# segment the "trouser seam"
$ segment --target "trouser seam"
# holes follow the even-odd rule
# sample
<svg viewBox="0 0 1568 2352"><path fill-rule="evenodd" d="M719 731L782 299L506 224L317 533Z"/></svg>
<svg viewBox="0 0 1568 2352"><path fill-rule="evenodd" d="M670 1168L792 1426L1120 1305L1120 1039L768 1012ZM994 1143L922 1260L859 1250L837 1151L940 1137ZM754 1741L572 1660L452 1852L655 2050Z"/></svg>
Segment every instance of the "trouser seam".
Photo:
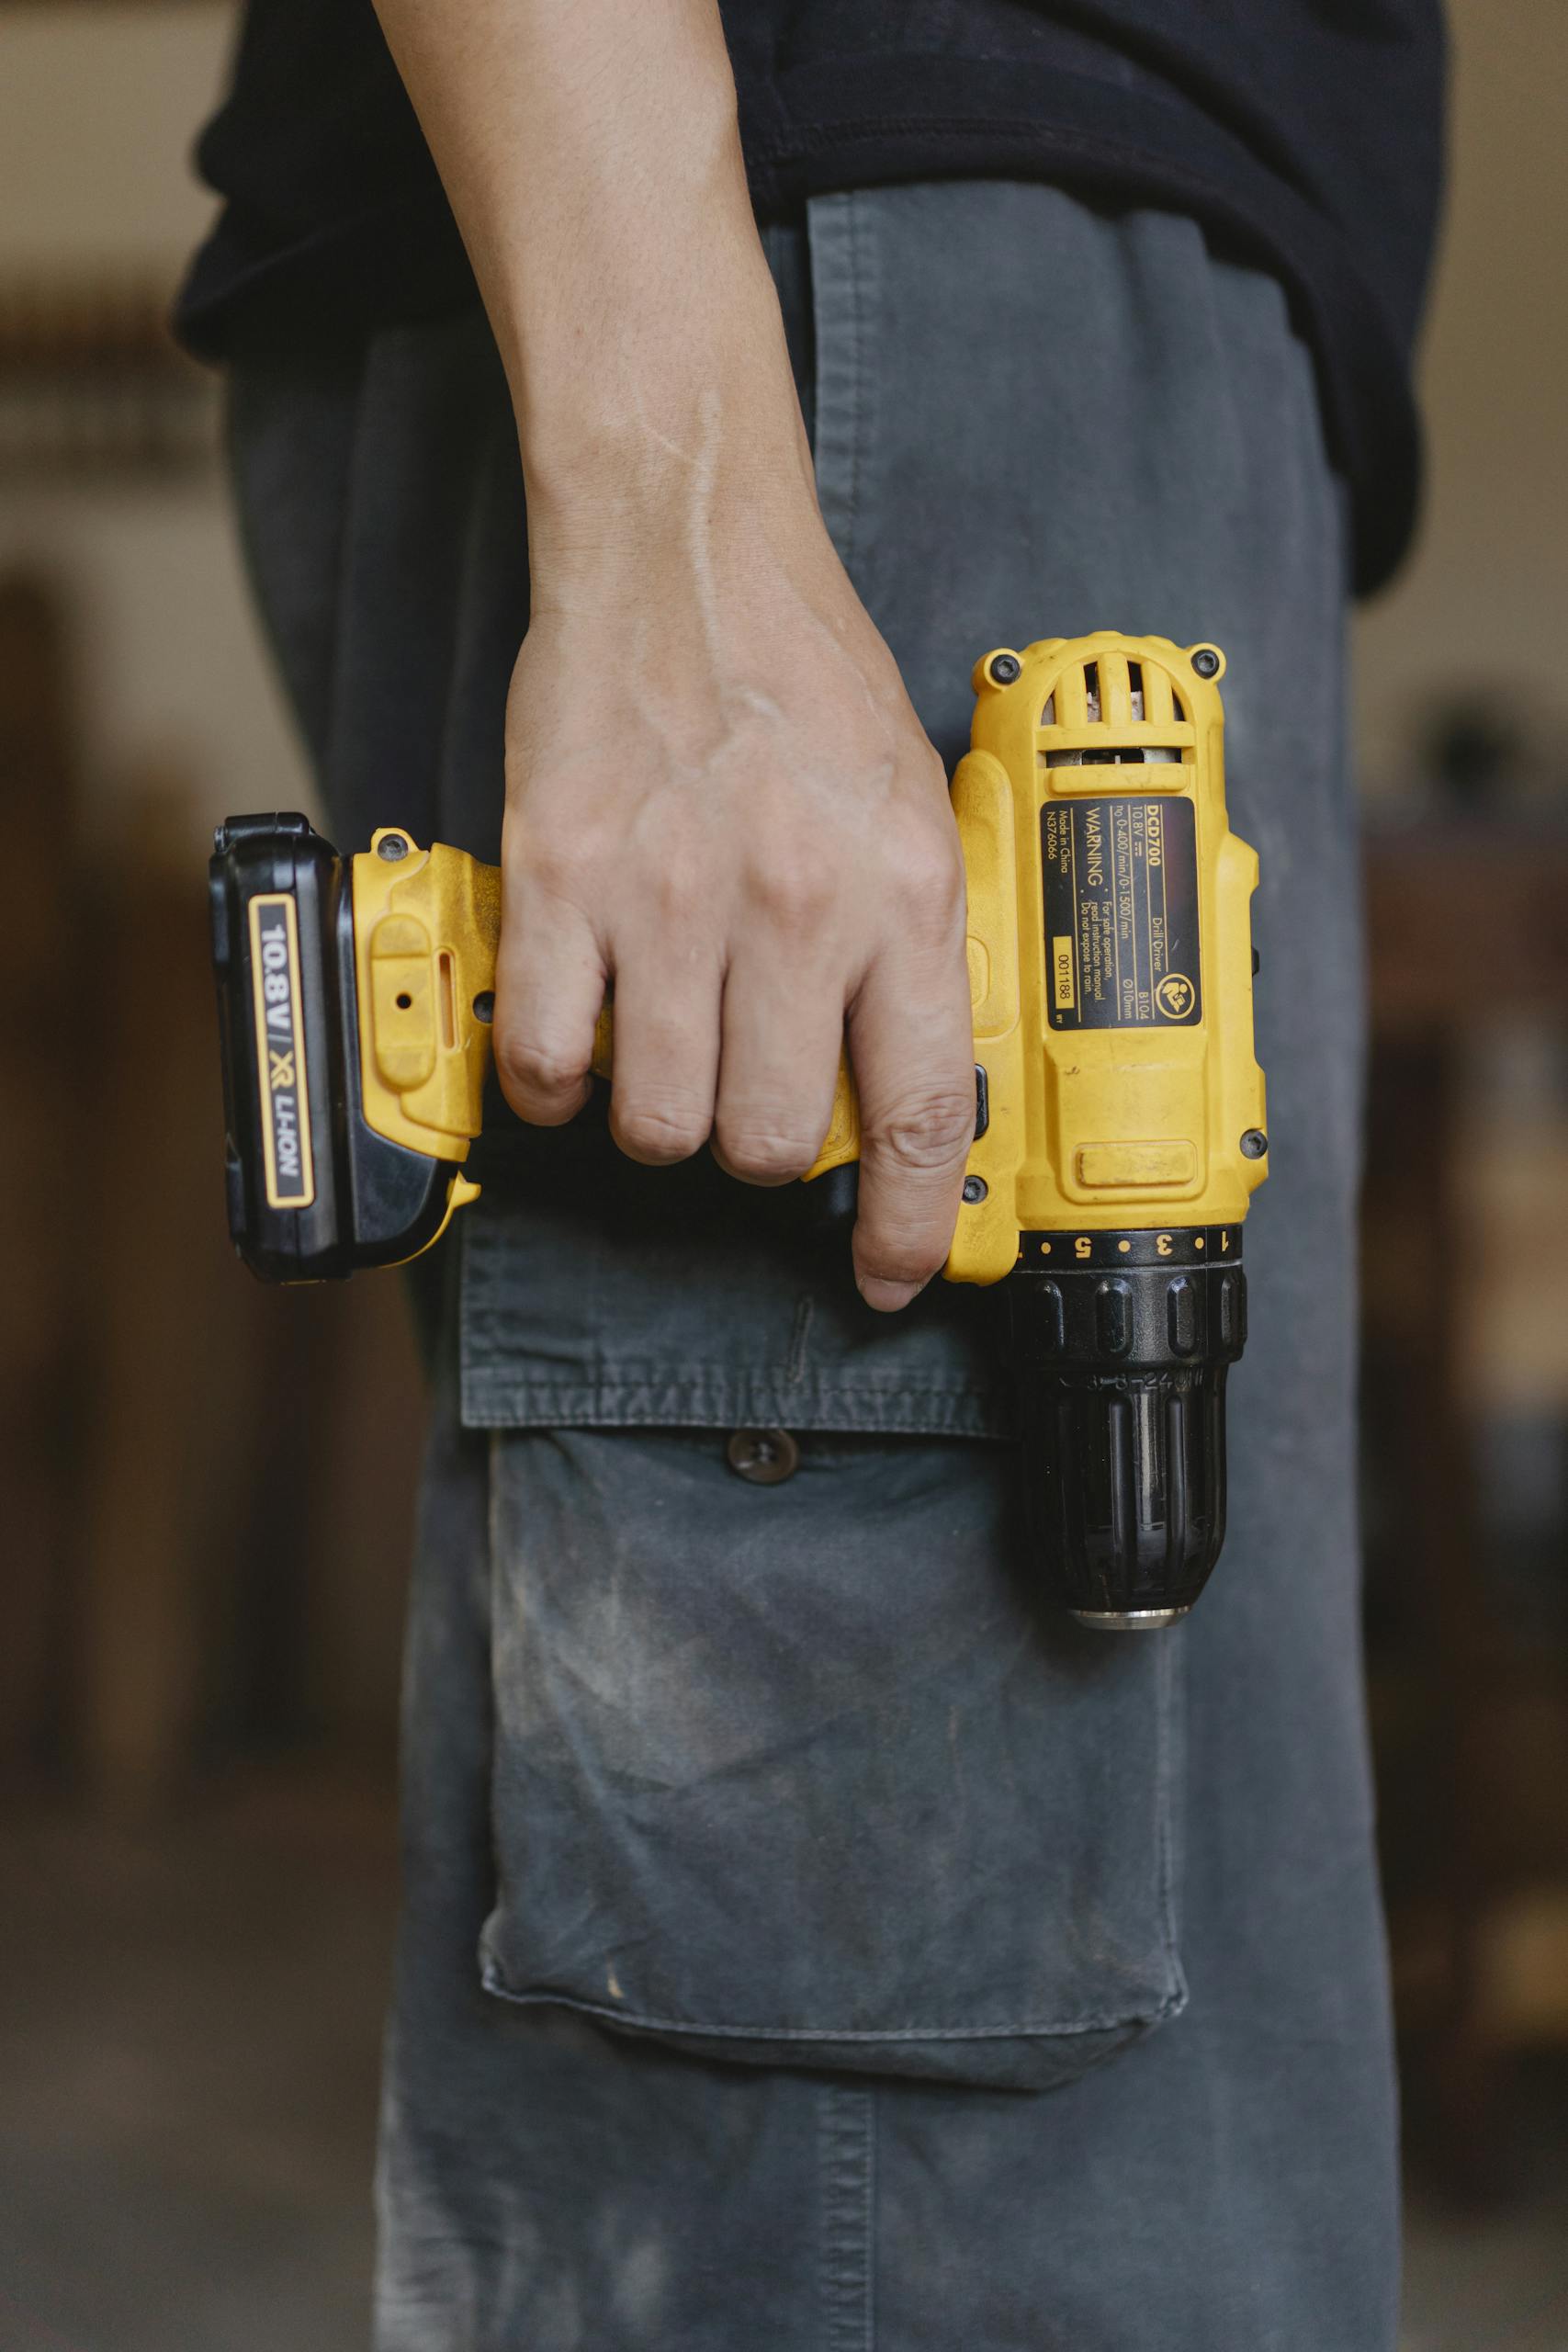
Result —
<svg viewBox="0 0 1568 2352"><path fill-rule="evenodd" d="M821 2205L821 2234L818 2281L822 2352L875 2352L874 2277L875 2107L873 2088L833 2085L819 2091L818 2151Z"/></svg>
<svg viewBox="0 0 1568 2352"><path fill-rule="evenodd" d="M864 233L853 190L811 199L807 213L815 350L815 471L824 521L845 569L853 579L857 561L866 382L867 302Z"/></svg>

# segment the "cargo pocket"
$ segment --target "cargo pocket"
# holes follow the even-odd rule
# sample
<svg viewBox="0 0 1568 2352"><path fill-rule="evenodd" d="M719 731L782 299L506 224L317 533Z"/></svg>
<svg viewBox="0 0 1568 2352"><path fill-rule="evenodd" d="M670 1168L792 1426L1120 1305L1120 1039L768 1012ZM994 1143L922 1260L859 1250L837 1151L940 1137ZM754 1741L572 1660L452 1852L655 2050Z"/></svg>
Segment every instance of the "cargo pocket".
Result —
<svg viewBox="0 0 1568 2352"><path fill-rule="evenodd" d="M481 1939L484 1983L498 1996L577 2007L615 2029L729 2060L1035 2089L1066 2081L1175 2013L1185 1999L1175 1934L1180 1634L1111 1637L1079 1630L1040 1600L1021 1565L1012 1449L973 1442L802 1437L793 1474L761 1482L720 1431L542 1430L495 1433L491 1459L496 1902Z"/></svg>

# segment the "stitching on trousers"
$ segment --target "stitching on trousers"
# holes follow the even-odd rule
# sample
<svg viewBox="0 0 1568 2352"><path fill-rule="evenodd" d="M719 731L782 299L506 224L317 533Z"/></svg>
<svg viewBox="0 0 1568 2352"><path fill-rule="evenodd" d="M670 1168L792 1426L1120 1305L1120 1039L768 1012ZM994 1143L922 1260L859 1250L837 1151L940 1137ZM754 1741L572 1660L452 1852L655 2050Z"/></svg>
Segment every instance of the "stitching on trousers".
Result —
<svg viewBox="0 0 1568 2352"><path fill-rule="evenodd" d="M874 2352L874 2174L875 2093L871 2087L823 2086L818 2113L818 2162L821 2204L821 2241L818 2276L822 2352Z"/></svg>
<svg viewBox="0 0 1568 2352"><path fill-rule="evenodd" d="M853 578L859 518L866 322L862 289L861 225L853 192L840 192L813 200L807 212L815 339L816 474L824 516L842 564Z"/></svg>
<svg viewBox="0 0 1568 2352"><path fill-rule="evenodd" d="M1186 2005L1187 1984L1180 1959L1177 1900L1177 1809L1180 1777L1179 1750L1185 1738L1185 1680L1177 1681L1185 1659L1184 1628L1175 1642L1166 1644L1156 1664L1158 1815L1157 1894L1161 1943L1169 1985L1167 2006L1179 2009Z"/></svg>
<svg viewBox="0 0 1568 2352"><path fill-rule="evenodd" d="M845 567L852 575L861 507L861 478L863 433L865 367L864 355L866 322L862 277L863 218L854 190L846 195L851 311L851 345L852 353L849 498L844 560Z"/></svg>
<svg viewBox="0 0 1568 2352"><path fill-rule="evenodd" d="M1153 2009L1042 2022L1029 2020L983 2026L946 2025L850 2029L829 2025L797 2027L763 2023L732 2024L655 2016L554 1989L515 1989L508 1981L494 1951L482 1947L481 1980L484 1990L516 2006L558 2006L603 2018L622 2030L689 2036L699 2041L731 2039L762 2043L815 2042L860 2046L1063 2038L1100 2033L1140 2033L1179 2013L1185 2003L1185 1986L1180 1984Z"/></svg>
<svg viewBox="0 0 1568 2352"><path fill-rule="evenodd" d="M793 1386L804 1377L807 1366L807 1351L809 1334L815 1313L815 1300L807 1293L799 1299L795 1316L785 1374L786 1382Z"/></svg>

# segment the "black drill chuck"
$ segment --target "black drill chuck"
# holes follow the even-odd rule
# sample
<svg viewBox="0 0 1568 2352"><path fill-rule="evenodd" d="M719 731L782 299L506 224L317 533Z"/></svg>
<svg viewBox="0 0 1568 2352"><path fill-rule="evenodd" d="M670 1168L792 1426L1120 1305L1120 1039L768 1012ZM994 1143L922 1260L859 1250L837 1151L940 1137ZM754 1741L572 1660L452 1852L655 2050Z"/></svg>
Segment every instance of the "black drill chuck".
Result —
<svg viewBox="0 0 1568 2352"><path fill-rule="evenodd" d="M1113 1629L1165 1625L1191 1608L1221 1552L1225 1521L1224 1388L1227 1372L1246 1343L1246 1296L1238 1227L1152 1232L1023 1235L1018 1270L1006 1282L1022 1444L1027 1519L1034 1555L1057 1597L1084 1623Z"/></svg>

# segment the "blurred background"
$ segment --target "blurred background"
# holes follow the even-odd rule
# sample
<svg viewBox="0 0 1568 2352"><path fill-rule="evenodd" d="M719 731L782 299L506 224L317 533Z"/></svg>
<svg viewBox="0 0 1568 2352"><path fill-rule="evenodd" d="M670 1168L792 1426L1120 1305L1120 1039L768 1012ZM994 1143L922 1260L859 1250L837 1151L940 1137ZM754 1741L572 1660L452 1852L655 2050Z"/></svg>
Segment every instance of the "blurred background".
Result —
<svg viewBox="0 0 1568 2352"><path fill-rule="evenodd" d="M222 1227L217 1087L200 869L212 820L231 809L310 804L300 759L247 608L221 483L218 386L173 350L162 323L182 261L207 218L187 148L224 75L231 0L0 0L0 1064L11 1145L0 1166L0 1493L5 1496L0 1685L0 2352L324 2352L365 2340L376 2055L394 1903L394 1725L401 1591L420 1420L419 1378L395 1283L279 1296L238 1273ZM1568 610L1568 282L1551 235L1568 191L1560 94L1568 84L1568 16L1559 0L1457 0L1452 193L1424 370L1432 456L1427 521L1416 560L1357 627L1357 708L1371 910L1374 1031L1364 1261L1368 1652L1404 2075L1411 2239L1405 2352L1568 2352L1568 668L1557 633Z"/></svg>

